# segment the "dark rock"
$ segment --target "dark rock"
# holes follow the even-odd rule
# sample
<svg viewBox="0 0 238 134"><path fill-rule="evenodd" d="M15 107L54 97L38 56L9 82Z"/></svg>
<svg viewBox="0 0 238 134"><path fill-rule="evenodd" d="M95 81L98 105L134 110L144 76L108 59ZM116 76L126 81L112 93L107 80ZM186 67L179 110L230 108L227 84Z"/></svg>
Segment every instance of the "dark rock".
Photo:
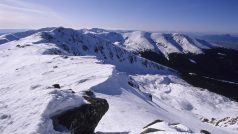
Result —
<svg viewBox="0 0 238 134"><path fill-rule="evenodd" d="M33 85L29 88L32 90L33 90L41 86L42 85L36 84L38 85Z"/></svg>
<svg viewBox="0 0 238 134"><path fill-rule="evenodd" d="M8 118L9 116L5 114L3 114L0 118L2 120Z"/></svg>
<svg viewBox="0 0 238 134"><path fill-rule="evenodd" d="M29 44L25 44L27 45L24 45L24 47L28 47L32 45Z"/></svg>
<svg viewBox="0 0 238 134"><path fill-rule="evenodd" d="M153 98L151 94L152 93L144 93L147 98L149 98L150 101L152 101L152 97Z"/></svg>
<svg viewBox="0 0 238 134"><path fill-rule="evenodd" d="M132 87L137 88L135 89L139 89L139 86L134 79L130 77L128 81L128 84Z"/></svg>
<svg viewBox="0 0 238 134"><path fill-rule="evenodd" d="M201 120L203 121L201 122L209 122L209 119L205 118Z"/></svg>
<svg viewBox="0 0 238 134"><path fill-rule="evenodd" d="M159 120L156 120L150 123L146 126L143 128L146 128L154 124L161 122L162 122L164 121L157 119Z"/></svg>
<svg viewBox="0 0 238 134"><path fill-rule="evenodd" d="M98 123L102 117L107 111L109 108L109 106L106 100L105 99L89 97L87 96L82 96L91 104L85 104L77 108L72 109L65 112L59 115L52 117L53 121L53 125L55 130L57 131L64 132L62 129L62 126L68 130L72 134L93 134L96 127Z"/></svg>
<svg viewBox="0 0 238 134"><path fill-rule="evenodd" d="M58 66L53 66L53 68L58 68Z"/></svg>
<svg viewBox="0 0 238 134"><path fill-rule="evenodd" d="M63 59L67 59L69 57L65 55L62 56Z"/></svg>
<svg viewBox="0 0 238 134"><path fill-rule="evenodd" d="M157 129L153 128L147 128L147 129L140 133L141 134L145 134L153 132L164 131L164 130Z"/></svg>
<svg viewBox="0 0 238 134"><path fill-rule="evenodd" d="M90 90L86 91L85 90L85 94L90 97L95 97L94 93Z"/></svg>
<svg viewBox="0 0 238 134"><path fill-rule="evenodd" d="M70 92L74 94L76 92L71 89L69 89L67 90L72 91Z"/></svg>
<svg viewBox="0 0 238 134"><path fill-rule="evenodd" d="M226 126L229 125L233 125L238 123L238 117L233 117L235 118L230 117L226 117L222 119L221 119L216 122L215 126L219 126L222 125ZM227 124L225 125L223 124Z"/></svg>
<svg viewBox="0 0 238 134"><path fill-rule="evenodd" d="M238 117L234 118L232 118L227 122L231 125L233 125L237 123L238 121Z"/></svg>
<svg viewBox="0 0 238 134"><path fill-rule="evenodd" d="M94 134L129 134L131 132L103 132L99 131Z"/></svg>
<svg viewBox="0 0 238 134"><path fill-rule="evenodd" d="M46 55L60 55L64 54L64 53L61 49L57 48L50 48L46 50L41 54Z"/></svg>
<svg viewBox="0 0 238 134"><path fill-rule="evenodd" d="M70 49L67 45L63 43L62 45L61 43L61 47L64 48L62 49L68 52L70 51Z"/></svg>
<svg viewBox="0 0 238 134"><path fill-rule="evenodd" d="M53 84L52 86L55 88L59 88L60 89L61 88L59 84Z"/></svg>
<svg viewBox="0 0 238 134"><path fill-rule="evenodd" d="M18 45L15 46L19 48L20 48L22 47L18 44Z"/></svg>
<svg viewBox="0 0 238 134"><path fill-rule="evenodd" d="M20 44L16 45L16 47L20 48L24 48L32 45L29 44L19 45Z"/></svg>
<svg viewBox="0 0 238 134"><path fill-rule="evenodd" d="M97 52L99 51L97 47L95 47L94 50L95 53L99 53Z"/></svg>
<svg viewBox="0 0 238 134"><path fill-rule="evenodd" d="M90 49L85 45L82 46L82 47L84 51L88 51Z"/></svg>
<svg viewBox="0 0 238 134"><path fill-rule="evenodd" d="M211 133L205 130L201 130L200 133L203 134L211 134Z"/></svg>
<svg viewBox="0 0 238 134"><path fill-rule="evenodd" d="M167 125L172 126L179 125L181 123L170 123Z"/></svg>

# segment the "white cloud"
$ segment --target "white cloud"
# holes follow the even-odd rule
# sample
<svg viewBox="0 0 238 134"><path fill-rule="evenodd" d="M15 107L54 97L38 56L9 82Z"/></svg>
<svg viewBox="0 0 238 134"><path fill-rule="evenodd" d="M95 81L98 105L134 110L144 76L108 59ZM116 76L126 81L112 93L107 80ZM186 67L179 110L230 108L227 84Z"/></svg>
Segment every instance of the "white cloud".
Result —
<svg viewBox="0 0 238 134"><path fill-rule="evenodd" d="M68 25L69 25L69 22L65 21L67 20L61 16L51 9L42 5L31 3L29 1L23 0L1 0L0 5L0 28L35 28L51 26Z"/></svg>

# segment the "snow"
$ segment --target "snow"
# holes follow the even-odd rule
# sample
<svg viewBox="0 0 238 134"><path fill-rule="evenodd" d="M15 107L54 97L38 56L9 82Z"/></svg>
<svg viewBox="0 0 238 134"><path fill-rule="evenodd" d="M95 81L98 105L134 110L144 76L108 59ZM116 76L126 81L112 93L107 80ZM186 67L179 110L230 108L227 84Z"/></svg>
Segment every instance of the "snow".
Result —
<svg viewBox="0 0 238 134"><path fill-rule="evenodd" d="M233 133L229 130L223 130L219 128L216 128L207 124L203 124L200 120L201 117L221 117L229 115L233 116L237 115L237 104L215 94L205 91L195 91L199 89L189 89L194 87L188 85L176 76L172 76L168 79L161 78L161 75L145 75L132 76L140 86L140 90L128 86L127 81L127 75L124 73L114 73L107 81L92 88L96 92L96 96L108 99L110 109L100 122L96 129L97 131L108 132L127 132L135 134L141 132L143 127L155 120L160 119L167 122L167 127L163 126L158 127L168 132L180 132L187 129L198 133L202 128L217 134L222 133ZM153 103L142 93L146 91L152 93L153 97ZM176 82L183 88L177 88L176 86L168 84L171 79ZM182 123L179 125L167 128L169 123ZM153 83L157 83L157 85L152 85ZM188 89L188 93L184 92ZM205 96L208 100L204 100ZM155 79L159 81L152 81Z"/></svg>
<svg viewBox="0 0 238 134"><path fill-rule="evenodd" d="M221 56L226 56L226 54L220 53L216 53Z"/></svg>
<svg viewBox="0 0 238 134"><path fill-rule="evenodd" d="M161 53L166 57L168 58L168 55L172 53L188 53L199 54L203 53L202 49L209 49L213 46L208 46L206 42L202 40L200 41L199 41L191 36L183 35L185 34L175 33L170 33L168 34L155 32L133 31L119 31L107 30L96 28L92 28L94 29L82 29L77 31L80 33L96 36L102 38L102 39L115 44L118 46L120 46L128 51L135 52L152 51L156 52L160 54ZM55 29L53 28L42 28L42 29L16 33L14 34L9 34L1 35L0 38L0 44L6 43L6 42L29 36L30 35L38 32L49 31ZM14 38L12 37L10 36L14 36Z"/></svg>
<svg viewBox="0 0 238 134"><path fill-rule="evenodd" d="M202 48L203 49L209 49L213 46L208 46L206 42L200 41L200 42L196 39L192 37L183 34L175 33L170 33L168 34L155 32L133 31L112 31L100 29L101 30L90 29L88 30L84 29L84 33L90 33L98 36L111 42L121 46L122 47L129 51L134 52L152 51L160 54L161 53L166 57L168 58L168 55L172 53L183 53L202 54L203 52Z"/></svg>
<svg viewBox="0 0 238 134"><path fill-rule="evenodd" d="M115 65L116 69L120 71L134 73L154 73L163 72L167 73L169 69L171 71L173 70L172 69L147 60L125 50L125 49L118 46L93 34L89 33L83 34L85 33L80 33L72 29L58 28L57 28L49 32L46 32L33 35L31 36L43 37L43 39L35 42L40 43L45 43L45 42L54 44L56 48L57 47L60 48L61 53L65 53L69 55L94 55L98 58L97 59L101 60L105 63L111 64Z"/></svg>
<svg viewBox="0 0 238 134"><path fill-rule="evenodd" d="M185 126L181 124L177 124L177 123L172 124L165 122L161 121L163 122L159 122L150 126L145 128L144 130L147 128L155 128L160 130L159 134L160 133L167 133L165 134L172 133L191 133L192 131L188 128ZM166 130L168 132L163 132Z"/></svg>
<svg viewBox="0 0 238 134"><path fill-rule="evenodd" d="M195 45L191 38L189 38L186 36L181 34L175 33L173 35L173 39L179 44L182 46L183 50L184 53L188 53L188 52L196 54L200 54L203 53L202 50Z"/></svg>
<svg viewBox="0 0 238 134"><path fill-rule="evenodd" d="M172 75L137 75L132 77L140 86L140 90L144 92L151 93L153 96L153 102L157 103L162 109L166 109L169 112L173 113L177 116L186 114L187 118L191 113L193 117L188 119L190 120L194 118L198 119L203 117L208 118L216 118L221 119L227 117L227 113L231 117L237 117L237 110L238 104L226 98L206 90L193 87L182 80L176 76ZM184 124L182 125L191 126L188 128L192 129L192 125L191 121L186 122L185 116L182 116L180 121L177 122ZM181 117L177 117L171 116L177 119Z"/></svg>
<svg viewBox="0 0 238 134"><path fill-rule="evenodd" d="M209 117L224 117L228 112L231 116L235 116L237 113L236 109L237 107L237 103L231 101L226 98L206 90L193 87L182 80L176 76L172 75L139 75L137 76L132 76L132 78L136 80L141 87L140 88L142 91L151 93L157 97L161 101L163 101L171 105L175 108L179 110L188 111L194 113L198 115Z"/></svg>
<svg viewBox="0 0 238 134"><path fill-rule="evenodd" d="M127 50L136 51L140 51L153 50L155 49L151 42L146 38L146 33L141 31L135 31L130 33L126 33L122 36L124 36L125 40L124 44L123 44Z"/></svg>
<svg viewBox="0 0 238 134"><path fill-rule="evenodd" d="M53 129L50 117L57 113L73 107L79 106L84 103L82 97L82 92L106 80L111 73L114 67L109 65L96 64L100 62L93 57L71 57L67 59L60 56L52 55L41 55L36 53L37 47L30 46L25 48L16 48L13 42L9 44L0 45L1 54L0 85L1 89L0 108L0 117L8 117L0 120L0 132L5 134L14 133L52 133L50 134L57 133ZM52 87L54 83L59 83L63 87L59 90ZM70 89L77 91L77 93L73 94ZM57 68L53 68L53 66L57 66ZM81 81L87 79L87 81Z"/></svg>
<svg viewBox="0 0 238 134"><path fill-rule="evenodd" d="M149 127L164 129L166 134L173 133L199 133L201 129L217 134L229 134L238 133L236 129L238 125L223 127L215 126L202 122L200 118L215 118L220 119L226 117L234 117L238 115L238 103L206 90L194 87L183 81L177 73L171 69L149 61L134 55L126 50L115 45L98 37L96 33L81 33L71 29L58 28L51 31L47 31L36 33L26 37L0 45L0 118L0 133L7 134L24 134L28 133L53 134L60 134L53 129L51 117L56 114L81 105L87 103L82 96L84 91L91 89L95 93L96 97L105 98L109 104L109 109L97 126L96 132L100 133L113 133L117 132L135 134L142 132L144 127L155 120L163 120ZM104 46L102 51L106 58L105 60L101 53L95 53L94 47ZM119 58L109 58L111 51L114 55L121 54ZM134 56L137 62L130 63L129 56ZM57 89L52 87L53 84L60 84L61 88ZM87 45L88 49L85 52L81 46ZM128 84L130 80L135 86ZM151 40L142 40L146 42L151 42ZM63 49L66 45L69 49ZM59 50L55 54L53 50ZM153 97L151 102L150 93ZM102 32L100 29L95 32ZM48 37L53 37L48 41ZM147 63L145 67L145 60Z"/></svg>
<svg viewBox="0 0 238 134"><path fill-rule="evenodd" d="M213 78L205 76L201 76L208 79L215 80L221 82L227 83L234 84L238 85L238 83L230 81L218 79Z"/></svg>
<svg viewBox="0 0 238 134"><path fill-rule="evenodd" d="M188 60L192 63L197 64L197 62L195 60L191 59Z"/></svg>
<svg viewBox="0 0 238 134"><path fill-rule="evenodd" d="M178 44L173 40L171 35L169 34L154 33L152 34L152 38L157 44L157 46L162 53L163 53L167 58L169 54L174 53L182 53L182 49L180 45Z"/></svg>
<svg viewBox="0 0 238 134"><path fill-rule="evenodd" d="M41 28L43 29L33 30L24 31L22 32L12 33L0 35L0 45L8 42L20 39L31 35L38 32L49 31L53 29L54 28Z"/></svg>
<svg viewBox="0 0 238 134"><path fill-rule="evenodd" d="M99 29L84 29L80 31L83 33L89 33L97 36L103 38L103 39L116 44L120 46L128 51L134 52L136 53L146 51L152 51L160 54L161 53L166 57L168 58L168 55L172 53L184 53L201 54L203 53L203 49L209 49L213 47L213 46L206 42L202 40L197 40L196 38L182 34L178 33L162 33L156 32L134 31L118 31Z"/></svg>

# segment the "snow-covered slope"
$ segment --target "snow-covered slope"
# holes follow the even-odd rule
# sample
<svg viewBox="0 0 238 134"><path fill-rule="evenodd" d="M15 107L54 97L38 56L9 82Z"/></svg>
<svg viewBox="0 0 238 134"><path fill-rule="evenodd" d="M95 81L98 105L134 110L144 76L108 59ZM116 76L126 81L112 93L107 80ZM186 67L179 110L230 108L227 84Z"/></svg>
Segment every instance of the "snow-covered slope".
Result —
<svg viewBox="0 0 238 134"><path fill-rule="evenodd" d="M43 29L35 30L30 30L22 32L11 33L0 35L0 45L4 43L5 43L16 40L29 36L35 33L45 31L49 31L55 28L41 28Z"/></svg>
<svg viewBox="0 0 238 134"><path fill-rule="evenodd" d="M124 48L130 51L135 52L152 51L160 54L161 52L167 58L169 54L174 53L186 53L199 54L203 53L202 49L207 49L212 48L212 45L206 42L198 41L196 38L181 34L177 33L158 33L154 32L132 31L112 31L100 29L91 29L87 30L85 29L80 32L89 33L91 33L101 37L112 42L113 43L123 47Z"/></svg>
<svg viewBox="0 0 238 134"><path fill-rule="evenodd" d="M163 71L167 74L168 70L172 71L172 70L166 67L140 57L130 52L126 51L126 49L120 47L105 40L90 33L84 34L76 31L72 29L66 29L61 27L53 30L49 32L41 32L33 35L28 38L34 38L38 36L38 38L43 38L38 40L40 41L35 42L36 44L43 43L49 43L53 44L56 48L54 49L46 50L41 53L46 54L55 54L55 49L60 48L56 53L60 53L68 55L92 55L96 56L99 60L103 60L103 62L111 64L116 65L117 70L122 71L124 71L132 73L157 73Z"/></svg>
<svg viewBox="0 0 238 134"><path fill-rule="evenodd" d="M141 58L116 45L104 40L103 38L89 32L87 33L78 32L71 29L57 28L51 31L36 33L21 39L0 45L0 119L0 133L7 134L26 134L30 133L51 134L58 134L62 133L54 130L51 118L54 115L72 108L77 107L87 102L82 97L83 91L92 90L97 97L104 98L109 102L109 110L99 123L96 129L97 133L124 133L137 134L143 131L149 127L162 130L161 133L200 133L201 130L205 130L215 134L232 134L237 133L238 123L217 125L203 121L203 119L209 119L214 118L218 120L228 117L235 119L238 114L238 104L226 98L210 92L204 89L196 88L188 84L179 77L176 72L168 68ZM61 88L59 89L52 87L53 84L60 84ZM156 120L162 120L153 125L145 126Z"/></svg>
<svg viewBox="0 0 238 134"><path fill-rule="evenodd" d="M42 55L33 53L40 47L34 47L30 46L24 49L15 47L17 45L13 44L14 45L1 45L1 52L0 87L1 87L0 91L1 95L0 100L0 133L5 134L28 134L32 133L53 134L58 132L53 130L52 122L50 117L57 113L80 105L85 103L82 97L82 91L86 90L106 80L110 76L114 66L98 64L100 62L94 58L96 57L73 57L67 58L56 55ZM57 83L61 84L61 89L56 89L51 86ZM77 92L76 94L72 93L72 89Z"/></svg>

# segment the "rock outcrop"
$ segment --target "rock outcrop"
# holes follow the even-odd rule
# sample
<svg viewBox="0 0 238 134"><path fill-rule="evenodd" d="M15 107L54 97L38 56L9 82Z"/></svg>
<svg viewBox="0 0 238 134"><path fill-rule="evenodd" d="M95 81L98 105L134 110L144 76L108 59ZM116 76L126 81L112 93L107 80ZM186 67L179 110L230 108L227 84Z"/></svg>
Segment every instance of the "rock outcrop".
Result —
<svg viewBox="0 0 238 134"><path fill-rule="evenodd" d="M224 127L228 127L238 124L238 117L227 117L219 119L215 118L208 119L206 118L201 118L201 121L207 123L211 124L215 126Z"/></svg>
<svg viewBox="0 0 238 134"><path fill-rule="evenodd" d="M140 134L145 134L155 132L159 133L159 131L163 131L167 133L167 132L170 133L187 133L189 134L194 132L191 129L184 125L179 123L170 123L159 119L157 120L156 120L152 122L145 126Z"/></svg>
<svg viewBox="0 0 238 134"><path fill-rule="evenodd" d="M57 131L62 131L60 132L68 131L72 134L93 134L96 127L98 123L103 116L107 111L109 108L109 106L106 100L105 99L90 97L92 96L82 96L91 104L84 104L77 108L71 109L67 111L53 117L52 116L54 128Z"/></svg>

